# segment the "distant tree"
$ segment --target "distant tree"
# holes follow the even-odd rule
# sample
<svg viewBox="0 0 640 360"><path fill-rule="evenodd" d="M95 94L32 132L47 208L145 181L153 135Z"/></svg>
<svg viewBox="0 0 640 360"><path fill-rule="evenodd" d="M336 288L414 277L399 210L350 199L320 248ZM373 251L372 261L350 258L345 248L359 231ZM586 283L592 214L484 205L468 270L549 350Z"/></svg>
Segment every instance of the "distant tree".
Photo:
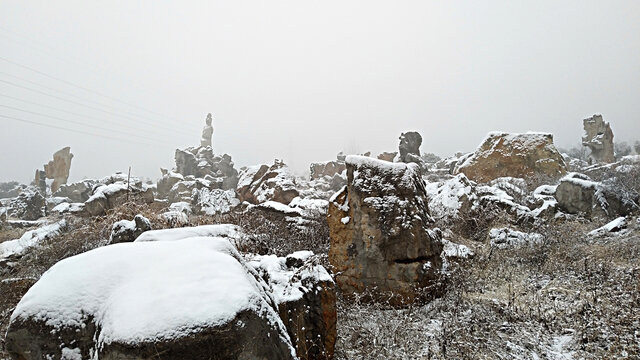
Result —
<svg viewBox="0 0 640 360"><path fill-rule="evenodd" d="M636 154L640 155L640 141L636 141L634 145L635 152Z"/></svg>
<svg viewBox="0 0 640 360"><path fill-rule="evenodd" d="M614 145L614 149L615 157L618 159L624 156L630 155L632 151L632 147L625 141L621 142L615 142Z"/></svg>

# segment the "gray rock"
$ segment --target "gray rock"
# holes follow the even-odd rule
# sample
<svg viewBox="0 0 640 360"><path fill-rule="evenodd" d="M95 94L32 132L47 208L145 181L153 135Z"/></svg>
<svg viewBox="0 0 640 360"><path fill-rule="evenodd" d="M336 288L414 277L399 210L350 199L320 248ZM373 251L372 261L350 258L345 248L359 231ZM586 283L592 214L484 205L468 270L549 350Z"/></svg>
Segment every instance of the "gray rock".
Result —
<svg viewBox="0 0 640 360"><path fill-rule="evenodd" d="M602 115L596 114L589 118L583 120L583 125L585 132L585 134L582 139L582 144L591 150L590 158L592 162L599 163L611 163L615 162L613 138L614 136L609 123L603 120Z"/></svg>
<svg viewBox="0 0 640 360"><path fill-rule="evenodd" d="M124 242L132 242L141 234L152 229L150 221L141 214L136 215L132 221L126 220L121 220L113 224L109 242L112 244Z"/></svg>

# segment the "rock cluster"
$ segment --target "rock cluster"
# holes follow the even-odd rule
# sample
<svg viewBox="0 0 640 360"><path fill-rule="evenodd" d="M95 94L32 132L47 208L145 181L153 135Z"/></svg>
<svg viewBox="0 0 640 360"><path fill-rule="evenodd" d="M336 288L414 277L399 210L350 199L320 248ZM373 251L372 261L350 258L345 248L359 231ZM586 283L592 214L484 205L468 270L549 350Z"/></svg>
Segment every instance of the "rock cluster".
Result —
<svg viewBox="0 0 640 360"><path fill-rule="evenodd" d="M429 229L433 221L429 213L424 183L417 164L390 163L375 159L357 156L348 156L346 160L348 184L330 200L328 218L331 239L329 258L336 274L336 282L345 294L370 291L382 294L392 293L396 295L394 302L399 304L416 299L421 295L416 289L435 286L442 264L440 254L442 250L441 235L439 229Z"/></svg>
<svg viewBox="0 0 640 360"><path fill-rule="evenodd" d="M566 165L562 156L555 147L553 143L553 135L544 133L529 133L517 134L513 133L491 132L485 139L474 153L456 162L454 174L464 173L471 180L485 183L500 177L526 178L534 176L540 176L558 178L566 173Z"/></svg>
<svg viewBox="0 0 640 360"><path fill-rule="evenodd" d="M296 185L296 179L284 162L276 159L271 166L265 165L253 166L246 169L241 175L236 191L238 199L242 202L247 202L253 204L262 203L266 201L275 201L284 204L288 204L299 195Z"/></svg>
<svg viewBox="0 0 640 360"><path fill-rule="evenodd" d="M346 169L344 161L327 161L323 162L311 163L310 168L310 180L316 180L325 177L333 178L335 175L340 174Z"/></svg>
<svg viewBox="0 0 640 360"><path fill-rule="evenodd" d="M613 138L614 136L609 123L604 121L601 115L594 115L591 117L583 120L583 125L585 133L582 139L582 144L591 150L590 158L592 162L599 163L611 163L615 162Z"/></svg>
<svg viewBox="0 0 640 360"><path fill-rule="evenodd" d="M177 149L175 154L176 172L184 176L192 176L210 181L212 187L227 190L236 188L238 180L238 173L232 161L231 156L225 154L221 156L213 154L211 147L206 147Z"/></svg>
<svg viewBox="0 0 640 360"><path fill-rule="evenodd" d="M336 316L334 284L330 276L309 252L295 253L288 257L256 256L246 261L232 244L240 236L237 227L229 225L211 225L202 227L149 231L144 233L134 242L99 248L61 261L55 265L27 292L13 312L6 338L6 348L13 357L22 359L65 358L148 359L161 354L163 359L331 359L333 355Z"/></svg>

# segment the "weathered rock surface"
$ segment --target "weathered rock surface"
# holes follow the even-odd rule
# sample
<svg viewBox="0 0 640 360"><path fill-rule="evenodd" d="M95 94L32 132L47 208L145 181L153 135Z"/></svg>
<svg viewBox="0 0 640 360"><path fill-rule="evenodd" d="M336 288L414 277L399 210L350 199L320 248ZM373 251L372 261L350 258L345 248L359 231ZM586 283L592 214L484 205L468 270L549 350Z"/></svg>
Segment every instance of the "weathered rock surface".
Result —
<svg viewBox="0 0 640 360"><path fill-rule="evenodd" d="M215 155L210 146L202 147L181 149L177 149L175 154L176 172L184 176L193 176L197 178L203 178L209 181L213 184L213 188L217 188L225 190L235 189L238 181L238 173L230 156L226 154L222 155Z"/></svg>
<svg viewBox="0 0 640 360"><path fill-rule="evenodd" d="M422 139L421 135L417 132L407 132L401 134L400 138L399 149L399 161L406 163L415 163L420 164L422 163L420 155L420 147L422 143Z"/></svg>
<svg viewBox="0 0 640 360"><path fill-rule="evenodd" d="M118 181L103 185L98 185L93 191L93 193L84 205L84 209L87 215L92 216L100 216L105 215L107 211L123 204L129 201L149 204L154 201L153 192L151 188L146 188L140 183L135 183L128 186L126 182Z"/></svg>
<svg viewBox="0 0 640 360"><path fill-rule="evenodd" d="M315 180L327 176L331 178L337 174L341 174L346 168L344 162L338 161L329 161L325 162L312 163L310 166L310 179Z"/></svg>
<svg viewBox="0 0 640 360"><path fill-rule="evenodd" d="M399 154L396 152L383 152L376 157L380 160L382 160L392 162L393 162L396 157Z"/></svg>
<svg viewBox="0 0 640 360"><path fill-rule="evenodd" d="M53 192L53 196L58 197L64 197L69 199L74 202L84 202L88 200L92 193L93 186L95 186L95 181L91 180L84 180L69 184L62 184L57 191Z"/></svg>
<svg viewBox="0 0 640 360"><path fill-rule="evenodd" d="M177 183L184 180L184 176L182 174L171 171L165 169L161 169L161 170L163 176L158 180L157 185L157 194L159 198L167 198L172 187Z"/></svg>
<svg viewBox="0 0 640 360"><path fill-rule="evenodd" d="M553 144L553 135L544 133L533 133L515 134L496 132L491 132L475 152L470 156L463 160L458 161L454 170L455 174L463 173L471 180L484 183L502 177L526 178L536 176L553 177L558 178L566 173L566 165L563 158Z"/></svg>
<svg viewBox="0 0 640 360"><path fill-rule="evenodd" d="M298 355L301 360L333 359L336 336L336 323L337 319L335 283L327 272L321 265L317 265L319 260L310 251L300 251L284 257L268 256L257 256L248 263L254 267L269 285L277 303L280 317L284 323Z"/></svg>
<svg viewBox="0 0 640 360"><path fill-rule="evenodd" d="M191 201L194 213L200 215L212 215L228 213L240 204L240 202L236 197L234 190L228 190L216 189L210 190L206 188L193 190Z"/></svg>
<svg viewBox="0 0 640 360"><path fill-rule="evenodd" d="M60 185L66 184L69 174L71 163L73 156L70 152L70 147L66 147L53 154L53 160L43 166L47 179L54 179L51 188L51 192L54 193L59 189Z"/></svg>
<svg viewBox="0 0 640 360"><path fill-rule="evenodd" d="M212 137L214 129L213 128L212 123L213 119L211 113L210 113L208 114L207 114L205 127L203 129L200 143L201 147L205 147L207 146L212 147Z"/></svg>
<svg viewBox="0 0 640 360"><path fill-rule="evenodd" d="M592 162L599 163L611 163L615 162L613 138L614 136L609 123L604 121L601 115L596 114L589 118L583 120L583 125L585 132L585 134L582 139L582 144L591 150L590 158Z"/></svg>
<svg viewBox="0 0 640 360"><path fill-rule="evenodd" d="M103 247L63 260L52 267L24 296L13 313L6 338L6 349L16 359L89 359L152 359L161 354L161 359L295 359L295 352L288 333L278 313L268 286L244 260L226 238L185 238L179 241L153 241L126 243Z"/></svg>
<svg viewBox="0 0 640 360"><path fill-rule="evenodd" d="M286 204L296 197L300 195L296 187L296 182L295 178L286 165L280 160L276 159L272 166L264 165L254 166L245 170L241 175L236 192L238 199L242 202L246 201L253 204L257 204L270 200Z"/></svg>
<svg viewBox="0 0 640 360"><path fill-rule="evenodd" d="M45 199L41 193L33 187L28 187L21 192L16 198L12 199L9 205L10 210L10 215L17 218L25 220L36 220L46 215L46 203Z"/></svg>
<svg viewBox="0 0 640 360"><path fill-rule="evenodd" d="M14 181L10 182L6 182L0 183L0 199L17 197L26 187L26 186Z"/></svg>
<svg viewBox="0 0 640 360"><path fill-rule="evenodd" d="M621 196L615 190L604 184L592 181L588 176L577 173L570 173L562 179L557 187L554 195L558 203L558 207L563 211L570 214L581 214L587 217L596 216L606 218L614 218L620 216L625 216L639 211L638 205L638 199L631 199Z"/></svg>
<svg viewBox="0 0 640 360"><path fill-rule="evenodd" d="M429 213L425 188L418 166L414 164L393 163L356 156L347 156L347 186L330 200L328 215L331 239L329 258L336 274L336 282L345 294L369 291L382 294L392 292L396 295L393 301L398 304L416 299L421 295L415 289L435 286L442 264L440 256L442 247L440 230L429 229L433 221Z"/></svg>
<svg viewBox="0 0 640 360"><path fill-rule="evenodd" d="M109 242L112 244L124 242L132 242L140 235L144 232L152 229L151 222L142 215L137 214L132 221L126 220L120 220L113 224Z"/></svg>

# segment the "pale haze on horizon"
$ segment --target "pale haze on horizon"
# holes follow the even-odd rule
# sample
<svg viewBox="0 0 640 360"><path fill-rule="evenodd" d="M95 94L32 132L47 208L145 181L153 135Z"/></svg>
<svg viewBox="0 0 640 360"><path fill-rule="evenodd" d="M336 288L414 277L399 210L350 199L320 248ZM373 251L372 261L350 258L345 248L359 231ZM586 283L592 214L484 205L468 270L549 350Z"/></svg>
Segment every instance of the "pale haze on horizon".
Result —
<svg viewBox="0 0 640 360"><path fill-rule="evenodd" d="M237 168L282 159L300 174L314 161L332 160L340 150L350 153L397 151L399 133L415 129L423 135L422 151L448 156L458 151L473 151L489 131L525 132L538 131L554 133L556 146L567 147L579 144L583 118L599 113L611 124L616 141L640 141L640 1L631 1L273 1L191 1L187 2L127 1L11 1L0 1L0 181L16 180L27 183L56 150L70 145L73 155L70 180L103 177L131 166L133 175L157 179L160 167L172 167L175 148L198 145L207 112L214 113L213 152L231 154Z"/></svg>

